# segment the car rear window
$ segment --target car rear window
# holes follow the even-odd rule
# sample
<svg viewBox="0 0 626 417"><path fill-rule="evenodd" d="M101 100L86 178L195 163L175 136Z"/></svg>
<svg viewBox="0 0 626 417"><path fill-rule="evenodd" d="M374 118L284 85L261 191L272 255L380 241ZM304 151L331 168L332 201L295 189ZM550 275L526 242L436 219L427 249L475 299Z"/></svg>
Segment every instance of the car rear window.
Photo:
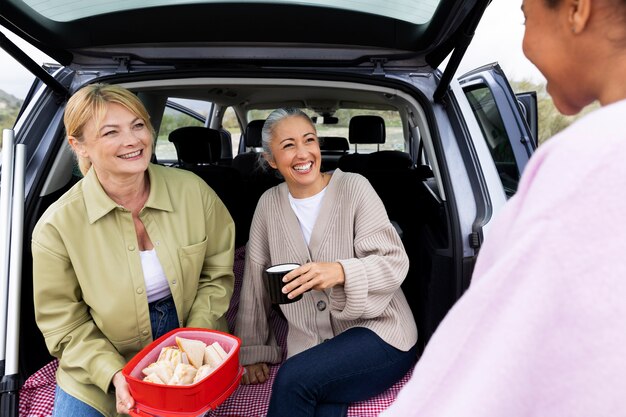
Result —
<svg viewBox="0 0 626 417"><path fill-rule="evenodd" d="M222 0L209 1L205 0L111 0L107 1L99 0L82 0L78 2L74 0L23 0L23 3L38 13L49 19L61 22L65 22L96 15L126 10L172 5L222 3L237 3L236 1ZM363 0L318 0L314 1L308 0L291 1L287 0L248 0L247 3L297 4L302 5L330 7L353 11L357 11L384 16L417 24L423 24L430 20L438 5L441 0L397 0L393 1Z"/></svg>
<svg viewBox="0 0 626 417"><path fill-rule="evenodd" d="M354 109L337 109L332 116L337 118L337 123L330 124L316 123L316 129L319 137L336 137L349 138L349 122L352 117L358 115L374 115L382 117L385 123L385 143L379 144L369 144L349 145L349 152L354 152L367 153L382 150L391 150L406 151L406 143L403 130L401 117L399 112L394 110L376 110ZM264 119L270 114L272 110L254 110L249 112L247 120ZM310 109L302 109L311 117L316 117L319 115Z"/></svg>

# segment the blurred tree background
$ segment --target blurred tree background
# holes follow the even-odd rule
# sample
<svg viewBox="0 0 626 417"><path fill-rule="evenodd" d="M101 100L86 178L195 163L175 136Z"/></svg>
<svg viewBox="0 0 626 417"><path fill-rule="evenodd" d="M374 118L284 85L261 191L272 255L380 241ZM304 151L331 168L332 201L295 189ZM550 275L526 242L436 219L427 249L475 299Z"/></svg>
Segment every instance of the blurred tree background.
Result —
<svg viewBox="0 0 626 417"><path fill-rule="evenodd" d="M581 112L574 116L564 116L557 110L551 98L547 92L545 84L534 83L525 79L524 81L512 81L510 84L515 93L519 93L533 91L537 92L538 110L538 139L539 145L548 139L567 127L577 119L595 109L599 107L599 103L594 103L588 106Z"/></svg>
<svg viewBox="0 0 626 417"><path fill-rule="evenodd" d="M19 113L20 108L23 102L23 101L7 93L0 89L0 130L5 129L10 129L12 128Z"/></svg>

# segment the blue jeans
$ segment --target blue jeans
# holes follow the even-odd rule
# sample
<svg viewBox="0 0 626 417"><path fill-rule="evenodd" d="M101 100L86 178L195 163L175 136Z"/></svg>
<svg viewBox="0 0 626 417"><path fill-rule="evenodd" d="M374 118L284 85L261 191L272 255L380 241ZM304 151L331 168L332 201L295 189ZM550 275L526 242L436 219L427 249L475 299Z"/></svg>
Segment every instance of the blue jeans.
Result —
<svg viewBox="0 0 626 417"><path fill-rule="evenodd" d="M53 408L52 417L65 417L69 416L82 417L103 417L103 415L97 410L78 399L77 399L64 391L57 385L55 391L55 396Z"/></svg>
<svg viewBox="0 0 626 417"><path fill-rule="evenodd" d="M153 339L157 338L179 326L178 319L173 299L171 296L149 303L149 310ZM55 392L55 396L52 417L64 417L68 416L81 417L103 417L102 414L92 407L67 393L57 386Z"/></svg>
<svg viewBox="0 0 626 417"><path fill-rule="evenodd" d="M385 342L371 330L357 326L321 344L300 353L285 361L280 367L273 386L267 417L342 417L346 415L349 403L366 400L382 392L401 379L416 361L416 347L404 352L393 347Z"/></svg>
<svg viewBox="0 0 626 417"><path fill-rule="evenodd" d="M166 333L174 329L179 327L179 324L175 305L171 296L169 296L162 299L149 303L149 310L153 339L155 340Z"/></svg>

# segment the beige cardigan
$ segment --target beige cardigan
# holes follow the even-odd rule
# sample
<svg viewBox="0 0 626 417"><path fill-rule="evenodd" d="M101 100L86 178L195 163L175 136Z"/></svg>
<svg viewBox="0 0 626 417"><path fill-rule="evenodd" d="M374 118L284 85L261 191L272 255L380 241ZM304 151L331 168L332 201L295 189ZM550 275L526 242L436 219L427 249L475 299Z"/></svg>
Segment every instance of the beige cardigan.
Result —
<svg viewBox="0 0 626 417"><path fill-rule="evenodd" d="M300 301L280 306L290 325L287 341L288 358L355 326L369 328L391 345L403 351L409 350L417 341L417 329L412 313L400 286L407 274L409 261L399 236L389 220L382 202L367 180L359 175L335 170L329 183L312 234L309 246L305 243L297 218L289 205L287 184L283 183L265 192L258 203L252 224L246 254L245 270L235 333L243 340L239 358L244 365L262 362L275 363L280 362L282 355L267 320L271 308L263 280L263 270L271 265L292 262L303 264L309 261L320 262L341 262L345 273L345 284L325 291L308 291Z"/></svg>

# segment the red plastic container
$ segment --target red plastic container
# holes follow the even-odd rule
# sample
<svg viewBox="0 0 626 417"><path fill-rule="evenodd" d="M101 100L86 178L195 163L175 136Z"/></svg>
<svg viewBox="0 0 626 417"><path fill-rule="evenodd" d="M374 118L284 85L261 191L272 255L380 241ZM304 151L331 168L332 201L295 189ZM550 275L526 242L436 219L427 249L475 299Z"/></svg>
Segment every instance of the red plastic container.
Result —
<svg viewBox="0 0 626 417"><path fill-rule="evenodd" d="M214 409L227 399L238 386L243 373L243 368L239 363L239 351L241 342L237 337L220 331L196 328L178 328L167 333L143 349L123 368L122 372L128 382L130 391L136 403L136 408L130 412L132 416L151 416L172 417L197 416ZM227 357L218 368L213 371L209 376L194 384L183 386L173 386L157 384L143 381L144 376L141 371L150 364L156 361L163 347L176 345L176 336L191 339L200 340L208 344L218 342L227 353Z"/></svg>

